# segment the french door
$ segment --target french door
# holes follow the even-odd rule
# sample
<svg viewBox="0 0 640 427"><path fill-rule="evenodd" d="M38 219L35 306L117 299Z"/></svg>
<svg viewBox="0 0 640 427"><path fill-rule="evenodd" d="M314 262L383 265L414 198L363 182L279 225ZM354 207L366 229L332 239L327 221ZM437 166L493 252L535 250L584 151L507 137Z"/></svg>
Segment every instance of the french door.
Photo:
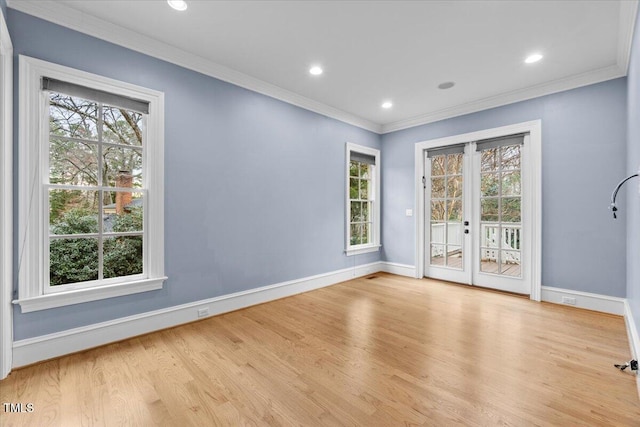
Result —
<svg viewBox="0 0 640 427"><path fill-rule="evenodd" d="M531 235L530 219L527 208L530 196L524 189L529 188L526 181L530 179L522 166L528 155L529 134L518 134L482 140L430 148L424 151L424 177L425 247L424 274L428 277L525 294L531 294L531 266L528 240Z"/></svg>

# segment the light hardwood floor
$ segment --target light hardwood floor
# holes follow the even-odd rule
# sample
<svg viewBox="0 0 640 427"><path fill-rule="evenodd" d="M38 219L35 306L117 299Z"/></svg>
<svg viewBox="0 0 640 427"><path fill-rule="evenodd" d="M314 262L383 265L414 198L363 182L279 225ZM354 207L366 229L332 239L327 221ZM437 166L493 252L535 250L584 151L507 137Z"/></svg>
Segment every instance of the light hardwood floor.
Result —
<svg viewBox="0 0 640 427"><path fill-rule="evenodd" d="M14 414L0 412L1 425L55 426L98 425L120 426L317 425L396 426L409 425L442 426L457 425L480 426L640 426L640 404L633 375L616 370L612 365L630 357L623 318L530 300L520 297L428 280L415 280L381 273L371 280L364 278L117 343L17 370L1 383L0 401L34 403L34 413Z"/></svg>

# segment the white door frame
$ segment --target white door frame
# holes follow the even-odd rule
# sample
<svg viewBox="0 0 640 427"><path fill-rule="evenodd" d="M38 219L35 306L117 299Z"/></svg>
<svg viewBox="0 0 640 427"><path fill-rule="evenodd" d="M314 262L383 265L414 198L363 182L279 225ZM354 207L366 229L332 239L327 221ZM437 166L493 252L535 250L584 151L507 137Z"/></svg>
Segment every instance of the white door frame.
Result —
<svg viewBox="0 0 640 427"><path fill-rule="evenodd" d="M528 188L522 188L532 196L528 216L531 220L531 287L530 300L540 301L541 297L541 138L541 119L463 134L419 142L415 144L415 206L417 213L415 217L415 228L417 233L415 253L416 278L424 278L425 262L425 204L422 180L424 173L424 150L432 148L475 141L520 133L529 133L530 150L529 157L523 165L523 170L527 167L530 178Z"/></svg>
<svg viewBox="0 0 640 427"><path fill-rule="evenodd" d="M12 188L13 184L12 175L12 165L13 161L12 150L13 142L12 131L13 111L12 113L13 97L13 48L4 16L0 9L0 171L0 232L2 238L0 242L0 292L2 297L0 307L0 379L5 378L11 372L13 349L13 321L12 292L13 284L12 277L13 225Z"/></svg>

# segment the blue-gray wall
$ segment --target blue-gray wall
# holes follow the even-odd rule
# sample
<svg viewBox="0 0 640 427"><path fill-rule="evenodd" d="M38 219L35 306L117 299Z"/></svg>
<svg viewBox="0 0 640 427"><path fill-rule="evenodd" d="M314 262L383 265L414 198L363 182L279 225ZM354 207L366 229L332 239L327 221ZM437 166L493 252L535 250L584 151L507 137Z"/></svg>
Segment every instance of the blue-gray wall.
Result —
<svg viewBox="0 0 640 427"><path fill-rule="evenodd" d="M640 184L640 179L636 179L628 183L626 190L628 195L626 199L627 205L623 208L621 213L627 220L627 296L637 328L640 332L640 194L639 190ZM640 9L636 18L635 31L631 52L630 65L628 72L628 119L627 142L627 173L631 175L640 169Z"/></svg>
<svg viewBox="0 0 640 427"><path fill-rule="evenodd" d="M383 135L383 256L386 261L415 265L415 233L414 218L405 217L405 208L414 208L414 147L417 142L538 119L542 120L542 280L543 285L621 297L625 296L626 271L625 225L623 221L613 222L608 208L611 191L626 169L626 78L622 78L597 84Z"/></svg>
<svg viewBox="0 0 640 427"><path fill-rule="evenodd" d="M85 35L8 8L8 24L16 55L22 54L165 92L166 105L165 152L165 252L167 281L163 290L25 314L15 308L14 327L17 340L175 305L350 267L380 260L380 253L349 257L344 256L344 166L346 141L379 148L381 136L215 79Z"/></svg>

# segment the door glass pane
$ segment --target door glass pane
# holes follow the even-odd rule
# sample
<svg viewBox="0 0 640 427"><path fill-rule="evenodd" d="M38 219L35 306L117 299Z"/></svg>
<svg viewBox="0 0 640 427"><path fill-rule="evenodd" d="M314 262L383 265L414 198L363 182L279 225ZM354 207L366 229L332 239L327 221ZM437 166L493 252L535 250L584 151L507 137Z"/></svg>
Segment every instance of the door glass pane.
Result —
<svg viewBox="0 0 640 427"><path fill-rule="evenodd" d="M447 200L447 217L449 221L457 221L462 222L462 199L458 199L456 200Z"/></svg>
<svg viewBox="0 0 640 427"><path fill-rule="evenodd" d="M444 245L440 245L432 244L431 247L431 260L430 264L436 266L443 266L445 262L445 257L444 253L445 247Z"/></svg>
<svg viewBox="0 0 640 427"><path fill-rule="evenodd" d="M500 274L519 277L521 275L520 268L520 251L501 251L501 257Z"/></svg>
<svg viewBox="0 0 640 427"><path fill-rule="evenodd" d="M462 223L458 222L448 222L447 225L447 243L460 246L462 245L462 239L464 231L464 227Z"/></svg>
<svg viewBox="0 0 640 427"><path fill-rule="evenodd" d="M462 197L462 175L447 177L447 198L457 198Z"/></svg>
<svg viewBox="0 0 640 427"><path fill-rule="evenodd" d="M457 153L430 157L431 165L430 191L431 195L430 206L431 210L430 235L430 264L436 266L445 266L450 268L463 269L463 202L462 198L463 192L463 153Z"/></svg>
<svg viewBox="0 0 640 427"><path fill-rule="evenodd" d="M484 197L498 196L500 188L499 173L482 173L481 176L481 195Z"/></svg>
<svg viewBox="0 0 640 427"><path fill-rule="evenodd" d="M432 178L431 183L431 197L434 198L444 198L445 196L445 178Z"/></svg>
<svg viewBox="0 0 640 427"><path fill-rule="evenodd" d="M463 158L463 153L459 153L455 154L451 154L446 156L446 167L447 175L462 174Z"/></svg>
<svg viewBox="0 0 640 427"><path fill-rule="evenodd" d="M446 257L447 266L458 269L462 269L463 267L462 250L462 246L447 245L447 250L447 259Z"/></svg>
<svg viewBox="0 0 640 427"><path fill-rule="evenodd" d="M510 171L502 173L502 196L519 196L521 193L521 180L520 171Z"/></svg>
<svg viewBox="0 0 640 427"><path fill-rule="evenodd" d="M431 221L444 221L446 217L445 218L446 202L443 200L436 200L431 202Z"/></svg>
<svg viewBox="0 0 640 427"><path fill-rule="evenodd" d="M440 156L436 156L431 159L431 176L441 176L445 175L445 157L447 156L442 155Z"/></svg>
<svg viewBox="0 0 640 427"><path fill-rule="evenodd" d="M446 231L446 224L442 222L441 223L431 222L431 243L445 243Z"/></svg>
<svg viewBox="0 0 640 427"><path fill-rule="evenodd" d="M480 272L516 277L521 277L521 234L522 222L521 150L521 145L513 145L493 148L481 152L481 158L480 231L480 261Z"/></svg>

